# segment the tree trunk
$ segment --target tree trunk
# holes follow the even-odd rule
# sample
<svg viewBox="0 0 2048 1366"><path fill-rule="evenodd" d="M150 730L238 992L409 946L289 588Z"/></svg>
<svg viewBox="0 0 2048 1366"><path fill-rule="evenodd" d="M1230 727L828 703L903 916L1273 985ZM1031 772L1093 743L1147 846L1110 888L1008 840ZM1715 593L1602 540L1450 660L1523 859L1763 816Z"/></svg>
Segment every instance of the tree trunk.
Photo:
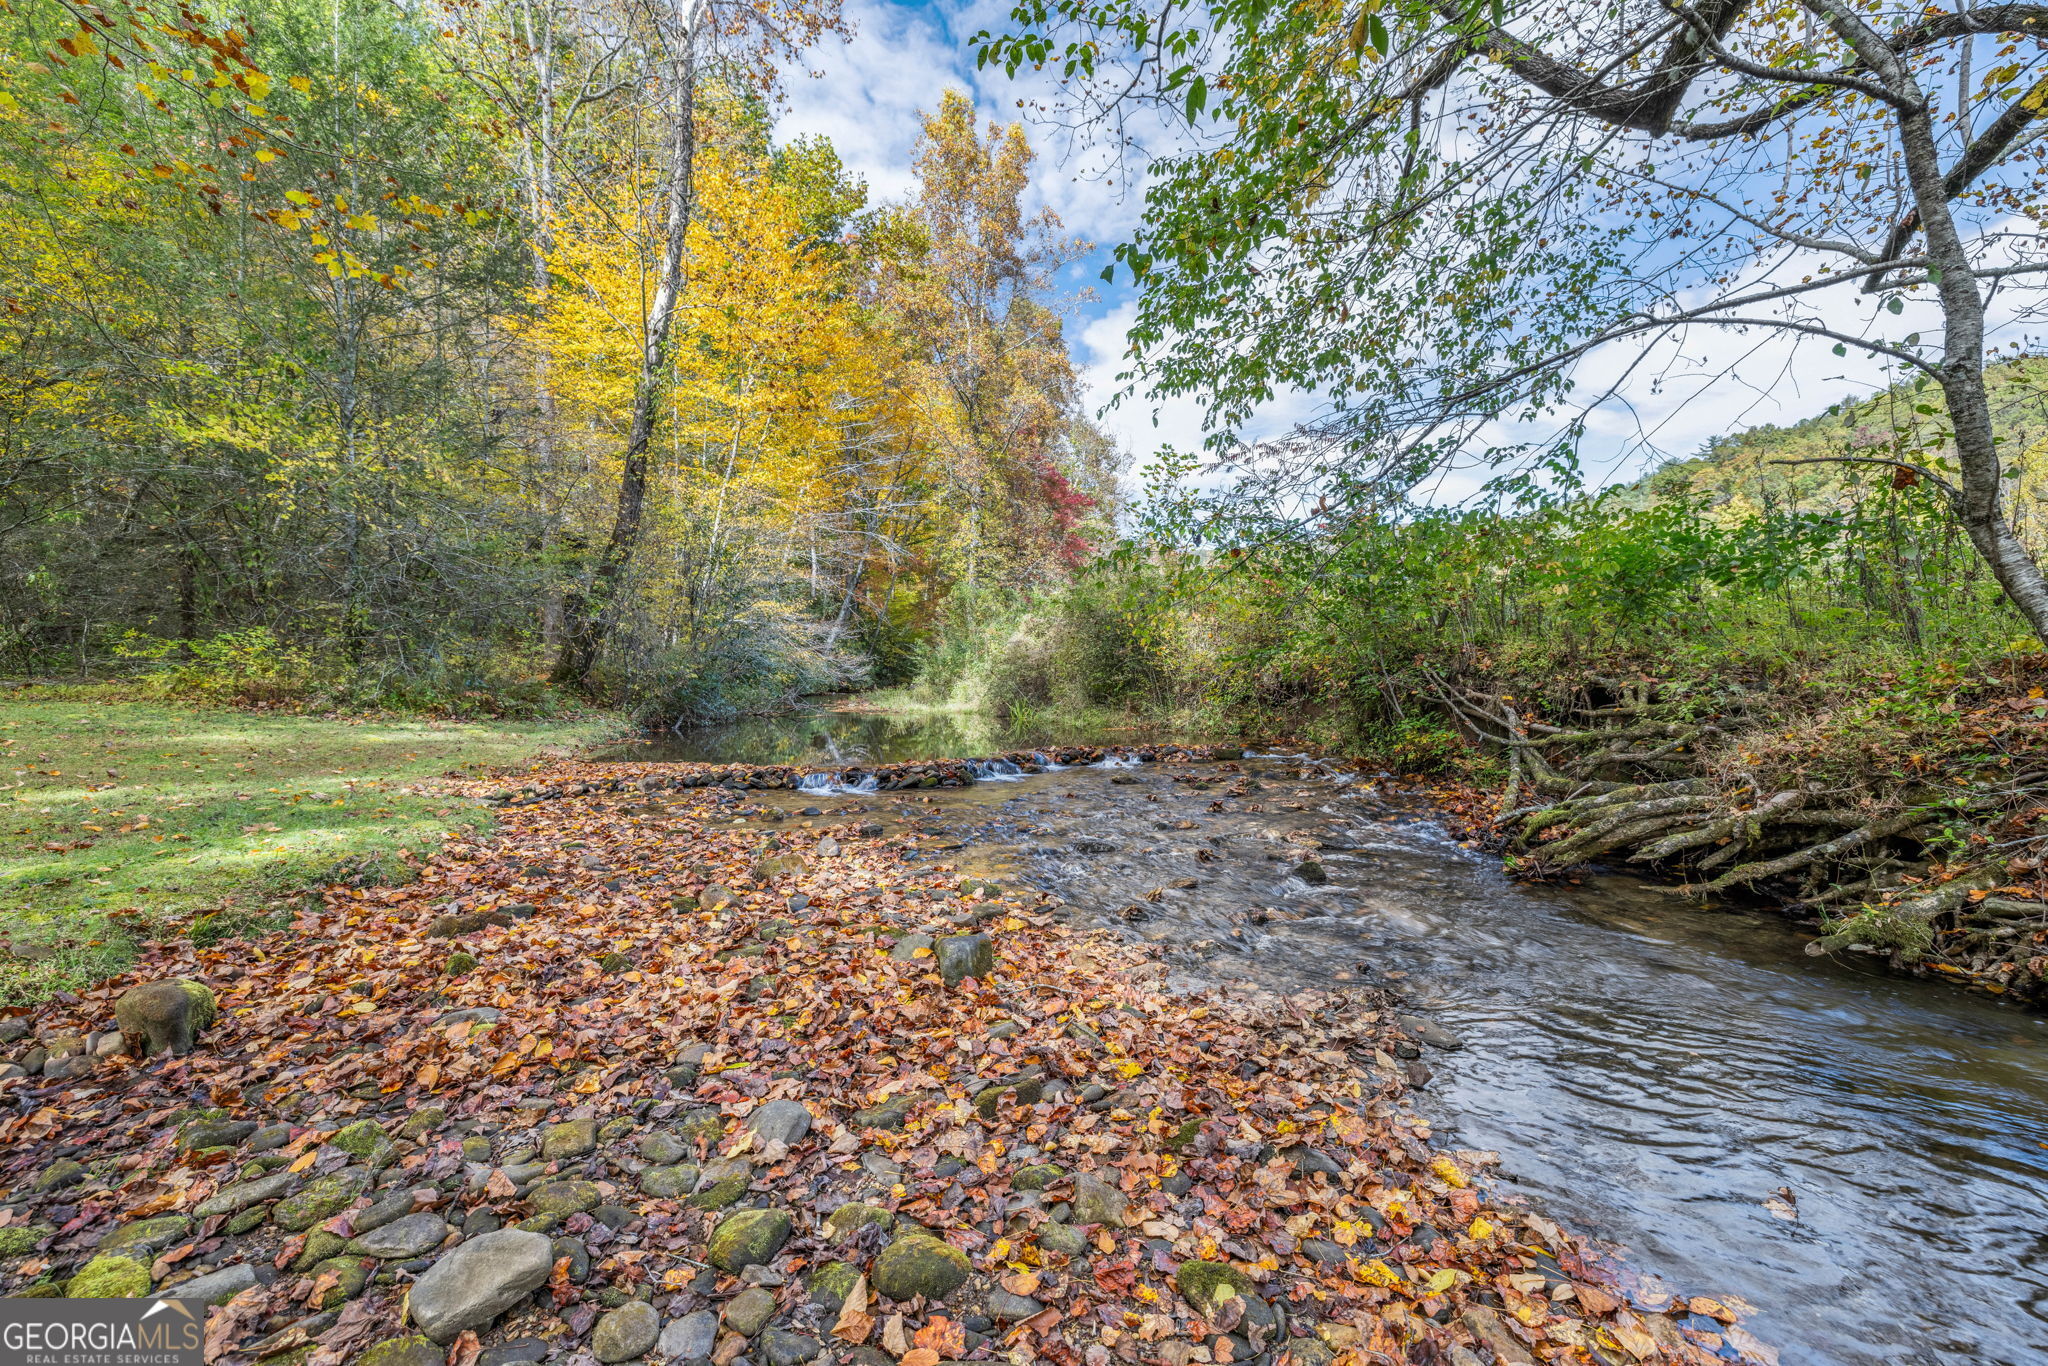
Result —
<svg viewBox="0 0 2048 1366"><path fill-rule="evenodd" d="M562 644L552 676L555 683L587 688L606 639L616 621L618 595L640 538L644 520L651 442L674 314L682 284L685 242L694 206L694 107L696 3L685 3L679 33L670 36L670 162L665 211L665 240L653 300L643 326L643 342L612 529L588 584L564 600L562 615Z"/></svg>
<svg viewBox="0 0 2048 1366"><path fill-rule="evenodd" d="M1938 375L1952 424L1960 484L1952 503L1957 519L2007 595L2041 639L2048 642L2048 580L2001 510L2002 479L1984 376L1984 302L1966 245L1952 215L1929 100L1901 57L1859 17L1814 6L1818 18L1829 25L1892 92L1912 104L1897 115L1904 162L1944 317L1944 359Z"/></svg>

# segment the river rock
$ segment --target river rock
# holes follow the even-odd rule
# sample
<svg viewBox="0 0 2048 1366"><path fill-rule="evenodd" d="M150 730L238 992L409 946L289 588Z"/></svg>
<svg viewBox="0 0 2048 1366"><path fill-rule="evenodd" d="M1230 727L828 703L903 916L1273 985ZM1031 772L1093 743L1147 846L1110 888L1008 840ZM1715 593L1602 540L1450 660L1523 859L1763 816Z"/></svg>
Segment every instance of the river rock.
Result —
<svg viewBox="0 0 2048 1366"><path fill-rule="evenodd" d="M116 1022L131 1051L149 1055L190 1053L201 1033L213 1023L218 1013L214 993L202 983L184 977L143 984L124 993L115 1004Z"/></svg>
<svg viewBox="0 0 2048 1366"><path fill-rule="evenodd" d="M896 961L912 961L923 955L927 955L932 951L935 941L932 936L919 933L911 933L898 938L890 950L889 957Z"/></svg>
<svg viewBox="0 0 2048 1366"><path fill-rule="evenodd" d="M564 1217L594 1209L603 1197L594 1183L582 1180L559 1180L550 1182L535 1189L528 1197L528 1206L537 1214Z"/></svg>
<svg viewBox="0 0 2048 1366"><path fill-rule="evenodd" d="M806 1107L798 1101L784 1099L767 1102L754 1110L746 1120L746 1128L758 1135L765 1142L780 1142L786 1146L795 1144L811 1130L812 1118Z"/></svg>
<svg viewBox="0 0 2048 1366"><path fill-rule="evenodd" d="M859 1269L844 1261L835 1261L818 1268L805 1279L805 1288L811 1301L821 1306L835 1317L861 1276Z"/></svg>
<svg viewBox="0 0 2048 1366"><path fill-rule="evenodd" d="M1111 1227L1123 1227L1129 1200L1121 1190L1104 1182L1092 1173L1082 1172L1075 1176L1072 1222L1078 1225L1102 1224Z"/></svg>
<svg viewBox="0 0 2048 1366"><path fill-rule="evenodd" d="M389 1164L395 1152L395 1144L376 1121L364 1118L348 1125L330 1135L326 1146L340 1150L372 1169L381 1168Z"/></svg>
<svg viewBox="0 0 2048 1366"><path fill-rule="evenodd" d="M774 1209L739 1210L723 1219L712 1233L707 1245L707 1259L721 1270L737 1273L748 1266L767 1263L777 1254L790 1235L793 1221L787 1211Z"/></svg>
<svg viewBox="0 0 2048 1366"><path fill-rule="evenodd" d="M696 1192L687 1202L695 1208L714 1210L727 1208L744 1196L752 1180L752 1165L743 1159L726 1158L713 1161L705 1165L698 1179Z"/></svg>
<svg viewBox="0 0 2048 1366"><path fill-rule="evenodd" d="M102 1238L96 1249L101 1254L124 1253L139 1256L151 1256L177 1243L191 1227L191 1219L183 1215L170 1214L127 1224L112 1231Z"/></svg>
<svg viewBox="0 0 2048 1366"><path fill-rule="evenodd" d="M656 1129L642 1135L638 1145L639 1155L646 1161L663 1166L679 1163L692 1154L693 1150L675 1135L665 1130Z"/></svg>
<svg viewBox="0 0 2048 1366"><path fill-rule="evenodd" d="M939 973L947 986L952 987L970 977L984 981L993 973L995 966L994 944L986 934L949 936L936 942L935 953Z"/></svg>
<svg viewBox="0 0 2048 1366"><path fill-rule="evenodd" d="M551 1243L541 1234L516 1229L504 1229L465 1241L434 1263L410 1289L407 1304L412 1321L436 1343L451 1343L464 1329L481 1329L548 1281L553 1265Z"/></svg>
<svg viewBox="0 0 2048 1366"><path fill-rule="evenodd" d="M657 1341L656 1349L659 1354L674 1361L684 1362L710 1357L715 1344L718 1328L718 1316L707 1309L672 1320L664 1326Z"/></svg>
<svg viewBox="0 0 2048 1366"><path fill-rule="evenodd" d="M1225 1263L1201 1260L1190 1260L1182 1263L1175 1273L1175 1285L1185 1300L1203 1316L1210 1316L1224 1301L1237 1296L1251 1296L1254 1284L1247 1276Z"/></svg>
<svg viewBox="0 0 2048 1366"><path fill-rule="evenodd" d="M599 1321L590 1341L590 1349L601 1363L619 1363L641 1356L657 1344L661 1327L659 1314L650 1304L640 1301L629 1302L605 1314Z"/></svg>
<svg viewBox="0 0 2048 1366"><path fill-rule="evenodd" d="M403 1337L384 1340L367 1349L357 1360L356 1366L444 1366L446 1351L422 1335L414 1334Z"/></svg>
<svg viewBox="0 0 2048 1366"><path fill-rule="evenodd" d="M857 1111L851 1117L851 1125L857 1129L901 1130L914 1104L914 1100L909 1096L895 1095L874 1106Z"/></svg>
<svg viewBox="0 0 2048 1366"><path fill-rule="evenodd" d="M542 1135L541 1155L544 1160L566 1160L584 1156L596 1150L597 1142L597 1121L593 1119L575 1119L549 1125Z"/></svg>
<svg viewBox="0 0 2048 1366"><path fill-rule="evenodd" d="M451 1230L439 1215L431 1212L420 1212L408 1215L355 1237L349 1246L351 1252L387 1261L401 1261L425 1255L440 1246Z"/></svg>
<svg viewBox="0 0 2048 1366"><path fill-rule="evenodd" d="M199 1276L156 1292L163 1298L202 1301L209 1305L225 1304L243 1291L261 1284L257 1267L248 1263L241 1263Z"/></svg>
<svg viewBox="0 0 2048 1366"><path fill-rule="evenodd" d="M825 1220L824 1229L828 1236L835 1240L843 1239L855 1230L870 1224L880 1225L885 1231L893 1226L895 1219L894 1213L880 1207L851 1201L834 1210Z"/></svg>
<svg viewBox="0 0 2048 1366"><path fill-rule="evenodd" d="M799 1366L816 1358L823 1348L818 1339L778 1328L771 1328L762 1335L759 1345L760 1354L768 1366Z"/></svg>
<svg viewBox="0 0 2048 1366"><path fill-rule="evenodd" d="M311 1309L333 1309L359 1296L368 1288L377 1269L377 1260L366 1256L338 1256L324 1259L314 1265L311 1272L316 1284L315 1295L307 1302Z"/></svg>
<svg viewBox="0 0 2048 1366"><path fill-rule="evenodd" d="M695 1188L701 1174L699 1168L693 1164L680 1164L671 1166L655 1166L644 1169L638 1175L639 1188L649 1196L660 1199L680 1199L689 1195Z"/></svg>
<svg viewBox="0 0 2048 1366"><path fill-rule="evenodd" d="M1038 1163L1021 1168L1013 1174L1011 1182L1012 1189L1018 1191L1041 1191L1060 1180L1064 1175L1063 1169L1053 1163Z"/></svg>
<svg viewBox="0 0 2048 1366"><path fill-rule="evenodd" d="M272 1214L273 1222L288 1232L301 1232L338 1213L369 1189L373 1174L365 1167L349 1167L315 1179L298 1192L280 1201Z"/></svg>
<svg viewBox="0 0 2048 1366"><path fill-rule="evenodd" d="M724 1325L744 1337L751 1338L757 1335L774 1316L777 1310L777 1302L773 1293L760 1287L749 1287L726 1304L722 1316Z"/></svg>
<svg viewBox="0 0 2048 1366"><path fill-rule="evenodd" d="M920 1295L933 1300L940 1299L964 1283L971 1271L971 1262L965 1254L939 1238L928 1234L914 1233L895 1240L876 1258L870 1277L873 1289L892 1300L906 1301Z"/></svg>
<svg viewBox="0 0 2048 1366"><path fill-rule="evenodd" d="M987 1294L986 1305L989 1316L1000 1322L1020 1322L1042 1311L1043 1305L1034 1299L997 1289Z"/></svg>
<svg viewBox="0 0 2048 1366"><path fill-rule="evenodd" d="M1419 1017L1408 1015L1398 1016L1398 1022L1405 1031L1419 1041L1432 1047L1448 1050L1460 1049L1464 1046L1463 1040L1452 1032Z"/></svg>
<svg viewBox="0 0 2048 1366"><path fill-rule="evenodd" d="M151 1278L148 1266L136 1259L124 1256L102 1255L91 1259L65 1286L66 1298L85 1299L110 1298L137 1298L150 1293Z"/></svg>

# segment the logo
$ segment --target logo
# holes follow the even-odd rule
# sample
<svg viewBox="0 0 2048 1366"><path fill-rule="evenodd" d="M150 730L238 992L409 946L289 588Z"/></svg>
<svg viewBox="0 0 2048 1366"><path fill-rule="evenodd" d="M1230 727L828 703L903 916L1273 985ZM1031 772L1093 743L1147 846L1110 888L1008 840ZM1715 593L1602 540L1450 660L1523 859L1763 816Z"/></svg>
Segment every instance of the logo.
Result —
<svg viewBox="0 0 2048 1366"><path fill-rule="evenodd" d="M205 1306L202 1302L173 1299L0 1299L0 1366L203 1366Z"/></svg>

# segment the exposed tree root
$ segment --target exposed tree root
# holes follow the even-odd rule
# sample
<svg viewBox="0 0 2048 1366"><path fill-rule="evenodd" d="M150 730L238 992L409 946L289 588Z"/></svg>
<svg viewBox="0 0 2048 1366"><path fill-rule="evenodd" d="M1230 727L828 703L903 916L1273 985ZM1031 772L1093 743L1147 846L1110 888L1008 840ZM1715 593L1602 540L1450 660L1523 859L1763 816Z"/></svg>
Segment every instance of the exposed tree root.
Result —
<svg viewBox="0 0 2048 1366"><path fill-rule="evenodd" d="M1496 690L1426 672L1427 682L1446 712L1474 740L1505 753L1510 777L1495 824L1519 874L1542 878L1594 861L1624 861L1679 875L1678 895L1755 894L1820 919L1826 932L1808 952L1887 952L1897 965L1959 976L2048 1002L2048 772L2038 752L2007 754L1994 782L1959 787L1953 776L1930 772L1923 781L1861 782L1830 787L1805 781L1770 791L1744 766L1710 761L1715 746L1726 752L1749 720L1738 711L1702 718L1660 700L1654 681L1588 677L1574 705L1542 717Z"/></svg>

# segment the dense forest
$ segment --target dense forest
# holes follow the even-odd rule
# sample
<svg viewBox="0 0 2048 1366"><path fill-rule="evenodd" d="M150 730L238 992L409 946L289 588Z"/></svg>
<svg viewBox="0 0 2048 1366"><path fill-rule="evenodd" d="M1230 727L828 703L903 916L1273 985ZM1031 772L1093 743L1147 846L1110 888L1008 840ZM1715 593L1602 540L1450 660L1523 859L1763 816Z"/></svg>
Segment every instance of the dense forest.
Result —
<svg viewBox="0 0 2048 1366"><path fill-rule="evenodd" d="M874 203L825 138L776 140L776 65L839 23L829 6L736 7L673 15L545 1L443 11L359 0L209 16L140 4L100 11L35 0L4 15L0 214L0 668L31 676L159 675L177 689L233 697L518 714L593 695L668 721L784 705L796 695L903 675L919 637L975 600L1058 579L1108 535L1119 457L1082 407L1053 276L1082 247L1025 202L1035 156L1020 127L982 126L966 98L934 90L907 201Z"/></svg>

